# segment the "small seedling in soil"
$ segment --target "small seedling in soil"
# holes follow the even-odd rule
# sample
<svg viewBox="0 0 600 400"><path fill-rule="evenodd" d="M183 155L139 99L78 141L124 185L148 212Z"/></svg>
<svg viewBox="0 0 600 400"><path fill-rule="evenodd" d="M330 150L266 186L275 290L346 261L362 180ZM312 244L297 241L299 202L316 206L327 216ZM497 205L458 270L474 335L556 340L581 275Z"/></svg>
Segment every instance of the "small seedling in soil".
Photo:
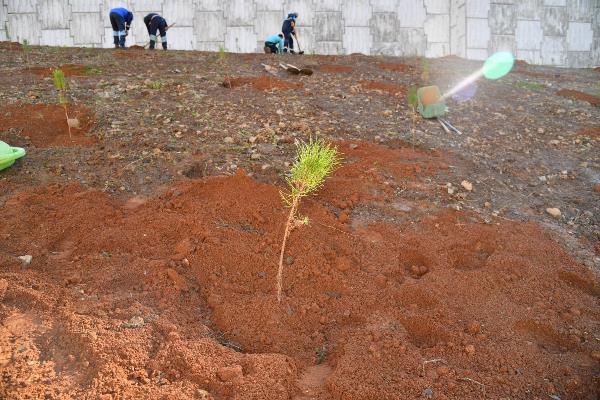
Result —
<svg viewBox="0 0 600 400"><path fill-rule="evenodd" d="M422 66L422 70L421 77L422 81L426 84L429 80L430 76L430 65L429 61L425 58L423 58L421 62Z"/></svg>
<svg viewBox="0 0 600 400"><path fill-rule="evenodd" d="M515 85L521 88L530 90L534 91L538 91L544 89L545 85L535 82L522 81L518 81Z"/></svg>
<svg viewBox="0 0 600 400"><path fill-rule="evenodd" d="M316 361L317 365L319 365L324 362L328 354L326 344L315 350L316 356Z"/></svg>
<svg viewBox="0 0 600 400"><path fill-rule="evenodd" d="M99 69L91 65L86 65L85 68L85 74L88 75L98 75L102 73L103 72Z"/></svg>
<svg viewBox="0 0 600 400"><path fill-rule="evenodd" d="M326 177L330 175L340 162L340 158L337 148L332 146L320 139L313 140L312 137L308 143L301 143L298 147L296 162L292 165L289 176L286 178L289 187L288 192L280 192L283 201L290 210L286 225L281 248L277 278L277 298L279 303L281 301L282 287L282 276L285 250L287 241L292 230L297 227L308 224L308 218L298 218L297 213L300 201L302 198L314 193L321 187Z"/></svg>
<svg viewBox="0 0 600 400"><path fill-rule="evenodd" d="M59 103L63 106L68 128L70 138L72 137L71 132L71 125L73 125L76 120L72 122L73 120L69 118L67 108L66 94L67 86L64 74L62 70L57 69L53 71L53 79L54 85L58 92Z"/></svg>
<svg viewBox="0 0 600 400"><path fill-rule="evenodd" d="M417 116L416 110L418 106L418 99L417 88L413 86L408 90L407 97L407 102L411 110L412 124L411 132L412 134L412 143L414 148L416 140L416 136L415 128Z"/></svg>
<svg viewBox="0 0 600 400"><path fill-rule="evenodd" d="M160 90L163 86L164 85L162 81L156 80L158 81L154 81L148 82L147 86L152 89L155 90Z"/></svg>
<svg viewBox="0 0 600 400"><path fill-rule="evenodd" d="M219 49L218 56L219 62L223 64L226 58L226 54L225 50L223 46L220 46Z"/></svg>

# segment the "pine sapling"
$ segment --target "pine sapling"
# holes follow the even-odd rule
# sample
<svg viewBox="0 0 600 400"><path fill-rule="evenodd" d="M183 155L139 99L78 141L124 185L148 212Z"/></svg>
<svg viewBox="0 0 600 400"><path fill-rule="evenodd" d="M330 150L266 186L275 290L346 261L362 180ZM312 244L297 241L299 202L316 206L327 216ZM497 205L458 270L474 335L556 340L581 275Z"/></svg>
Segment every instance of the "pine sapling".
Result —
<svg viewBox="0 0 600 400"><path fill-rule="evenodd" d="M68 128L69 133L69 137L72 138L71 131L71 126L70 119L68 115L67 107L66 94L67 86L64 74L61 69L57 69L53 71L53 77L54 85L58 93L59 104L63 106Z"/></svg>
<svg viewBox="0 0 600 400"><path fill-rule="evenodd" d="M407 102L411 110L412 128L411 127L412 139L412 144L414 149L416 139L416 130L415 128L417 116L416 110L418 106L418 96L416 87L412 86L408 91L407 96Z"/></svg>
<svg viewBox="0 0 600 400"><path fill-rule="evenodd" d="M278 302L281 302L282 290L282 281L283 263L286 245L288 239L292 230L297 227L308 224L308 218L298 218L297 213L300 201L302 198L314 193L321 187L326 177L330 175L340 162L339 154L336 147L334 147L320 139L313 140L312 137L308 142L302 143L298 146L296 162L292 165L289 176L286 178L289 187L287 192L280 192L282 199L286 206L290 208L289 214L285 228L281 249L277 278L277 296Z"/></svg>

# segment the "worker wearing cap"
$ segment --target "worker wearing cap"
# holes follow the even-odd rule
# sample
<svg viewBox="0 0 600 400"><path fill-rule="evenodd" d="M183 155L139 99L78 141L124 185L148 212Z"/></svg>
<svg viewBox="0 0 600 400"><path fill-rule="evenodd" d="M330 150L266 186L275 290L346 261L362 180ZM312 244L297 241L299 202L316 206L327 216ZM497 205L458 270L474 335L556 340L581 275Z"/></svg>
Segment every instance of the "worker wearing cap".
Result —
<svg viewBox="0 0 600 400"><path fill-rule="evenodd" d="M166 31L168 30L168 26L166 20L158 14L154 13L150 13L144 18L144 22L147 28L149 34L150 40L150 49L154 49L157 38L156 34L159 32L161 39L163 49L167 51L167 40Z"/></svg>
<svg viewBox="0 0 600 400"><path fill-rule="evenodd" d="M284 21L282 26L282 30L284 37L284 45L283 52L289 52L295 54L293 41L292 36L296 37L295 24L296 26L296 19L298 18L298 14L294 12L295 13L289 13L287 17Z"/></svg>
<svg viewBox="0 0 600 400"><path fill-rule="evenodd" d="M113 35L114 43L115 48L125 48L125 40L131 25L133 19L133 15L130 11L125 8L121 7L117 7L110 10L109 15L110 20L113 31Z"/></svg>
<svg viewBox="0 0 600 400"><path fill-rule="evenodd" d="M283 51L283 44L284 34L280 33L275 35L271 35L266 38L264 49L264 52L268 54L281 54Z"/></svg>

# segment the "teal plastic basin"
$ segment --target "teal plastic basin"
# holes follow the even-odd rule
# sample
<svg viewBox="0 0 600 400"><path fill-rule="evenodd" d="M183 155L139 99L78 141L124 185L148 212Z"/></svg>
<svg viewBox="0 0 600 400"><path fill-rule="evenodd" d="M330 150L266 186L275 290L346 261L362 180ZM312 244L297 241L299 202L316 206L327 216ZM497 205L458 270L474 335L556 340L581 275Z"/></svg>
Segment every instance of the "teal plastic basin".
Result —
<svg viewBox="0 0 600 400"><path fill-rule="evenodd" d="M23 157L26 153L25 149L17 147L12 147L6 143L0 140L0 170L3 170L13 165L16 159Z"/></svg>

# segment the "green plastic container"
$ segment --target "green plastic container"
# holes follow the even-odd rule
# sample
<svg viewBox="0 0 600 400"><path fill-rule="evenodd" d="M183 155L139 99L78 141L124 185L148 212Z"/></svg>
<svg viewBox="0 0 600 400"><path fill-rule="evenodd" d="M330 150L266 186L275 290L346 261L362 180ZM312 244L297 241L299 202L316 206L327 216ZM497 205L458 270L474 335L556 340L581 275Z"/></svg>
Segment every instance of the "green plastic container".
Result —
<svg viewBox="0 0 600 400"><path fill-rule="evenodd" d="M417 111L425 118L433 118L440 117L446 114L447 110L447 106L443 100L441 100L441 94L437 86L427 86L417 89L418 106Z"/></svg>
<svg viewBox="0 0 600 400"><path fill-rule="evenodd" d="M2 141L0 141L0 170L3 170L13 165L16 159L23 157L26 153L23 148L13 147Z"/></svg>

